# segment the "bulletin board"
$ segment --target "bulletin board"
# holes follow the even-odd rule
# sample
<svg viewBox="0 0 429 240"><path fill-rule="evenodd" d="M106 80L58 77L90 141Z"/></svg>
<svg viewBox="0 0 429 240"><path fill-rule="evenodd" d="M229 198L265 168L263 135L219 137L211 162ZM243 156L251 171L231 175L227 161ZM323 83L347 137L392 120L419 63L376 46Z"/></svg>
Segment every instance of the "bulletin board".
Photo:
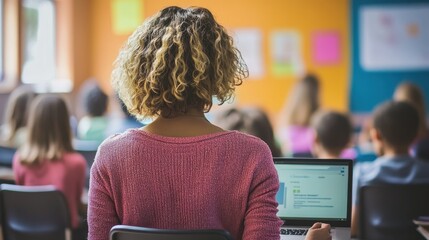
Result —
<svg viewBox="0 0 429 240"><path fill-rule="evenodd" d="M145 18L154 14L165 7L175 5L180 7L199 6L208 8L219 22L231 33L238 29L241 37L256 43L262 57L260 61L249 62L253 67L263 63L262 68L251 71L252 78L246 79L243 84L237 88L234 102L238 105L258 105L267 110L274 120L283 107L286 99L299 76L288 74L292 71L309 72L317 73L321 80L321 103L325 107L341 110L348 110L348 90L350 61L349 16L349 0L326 1L322 0L308 0L304 1L288 0L257 1L249 0L141 0L143 8L143 14ZM110 77L110 69L105 67L108 62L112 62L117 54L117 49L121 46L115 42L123 43L126 39L126 35L118 35L115 26L104 28L109 19L110 11L104 0L94 1L94 17L95 26L102 25L94 30L94 38L101 39L109 39L109 41L97 41L94 47L93 69L97 70L94 75L104 79ZM287 61L295 52L289 53L288 49L295 49L295 47L288 47L287 44L299 44L299 54L302 58L290 65ZM278 54L272 51L274 45L287 54ZM117 22L119 27L129 22ZM137 0L127 0L127 2L134 2ZM326 51L325 45L331 50ZM118 15L113 11L112 16ZM259 36L253 35L257 31ZM247 57L253 55L251 51ZM253 45L244 44L248 47ZM115 4L115 0L110 1Z"/></svg>
<svg viewBox="0 0 429 240"><path fill-rule="evenodd" d="M406 80L415 84L422 88L425 93L425 102L429 103L429 0L351 0L352 40L352 63L350 95L350 111L357 113L367 113L372 111L374 107L384 101L391 99L397 85ZM425 105L428 109L429 111L429 104Z"/></svg>

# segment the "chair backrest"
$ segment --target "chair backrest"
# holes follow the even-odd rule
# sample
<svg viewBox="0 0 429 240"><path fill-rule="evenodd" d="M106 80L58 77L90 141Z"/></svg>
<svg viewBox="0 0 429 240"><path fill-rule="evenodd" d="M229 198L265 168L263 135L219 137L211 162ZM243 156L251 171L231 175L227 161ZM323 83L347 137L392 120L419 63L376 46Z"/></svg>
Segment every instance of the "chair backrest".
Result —
<svg viewBox="0 0 429 240"><path fill-rule="evenodd" d="M110 232L110 240L203 240L232 240L232 238L228 232L224 230L173 230L157 229L141 227L130 226L122 225L117 225L112 228Z"/></svg>
<svg viewBox="0 0 429 240"><path fill-rule="evenodd" d="M427 137L416 144L413 150L415 152L415 156L420 159L424 160L429 161L429 137Z"/></svg>
<svg viewBox="0 0 429 240"><path fill-rule="evenodd" d="M7 167L11 168L12 167L12 163L13 157L17 149L5 146L0 146L0 167Z"/></svg>
<svg viewBox="0 0 429 240"><path fill-rule="evenodd" d="M374 186L363 186L360 190L359 219L360 217L360 234L358 238L367 240L376 239L376 240L393 239L402 239L406 240L421 239L420 235L416 230L416 226L412 220L423 215L429 215L429 184L416 184L414 185L396 185Z"/></svg>
<svg viewBox="0 0 429 240"><path fill-rule="evenodd" d="M292 154L292 157L297 158L312 158L314 157L312 153L310 152L296 152Z"/></svg>
<svg viewBox="0 0 429 240"><path fill-rule="evenodd" d="M71 238L70 225L70 215L66 200L63 194L52 186L42 186L32 187L6 184L0 185L0 197L1 201L0 207L3 236L5 240L63 240L67 240Z"/></svg>

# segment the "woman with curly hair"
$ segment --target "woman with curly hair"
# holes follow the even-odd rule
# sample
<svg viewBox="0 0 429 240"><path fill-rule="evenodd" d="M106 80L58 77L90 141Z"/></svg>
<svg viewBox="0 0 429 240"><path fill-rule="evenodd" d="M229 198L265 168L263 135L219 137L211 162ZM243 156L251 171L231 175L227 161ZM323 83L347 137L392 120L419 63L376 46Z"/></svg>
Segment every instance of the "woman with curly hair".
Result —
<svg viewBox="0 0 429 240"><path fill-rule="evenodd" d="M212 96L222 103L230 99L235 89L247 75L247 69L226 30L216 22L213 16L207 9L194 7L190 8L168 7L147 20L132 34L118 56L112 76L113 85L130 113L141 119L151 117L155 120L143 128L130 130L106 139L99 148L91 173L88 218L90 240L107 239L112 226L120 224L167 229L227 229L235 239L260 240L279 239L281 220L276 216L277 204L275 197L279 184L269 148L262 140L234 131L226 131L210 123L204 115L212 106ZM310 232L310 236L317 235L328 237L329 226L318 224Z"/></svg>

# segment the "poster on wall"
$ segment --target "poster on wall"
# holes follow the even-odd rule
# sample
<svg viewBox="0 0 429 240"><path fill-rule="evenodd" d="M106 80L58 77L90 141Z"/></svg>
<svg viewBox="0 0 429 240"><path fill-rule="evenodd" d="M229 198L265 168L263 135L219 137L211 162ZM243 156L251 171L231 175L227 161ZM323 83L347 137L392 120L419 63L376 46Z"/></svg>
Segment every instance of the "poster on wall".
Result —
<svg viewBox="0 0 429 240"><path fill-rule="evenodd" d="M112 30L114 34L119 35L127 35L133 32L137 27L141 25L144 18L143 14L144 10L143 7L143 0L111 0L112 20Z"/></svg>
<svg viewBox="0 0 429 240"><path fill-rule="evenodd" d="M412 5L367 6L360 8L359 16L360 26L360 58L363 69L370 71L399 70L416 70L429 69L429 4L416 4Z"/></svg>
<svg viewBox="0 0 429 240"><path fill-rule="evenodd" d="M304 71L304 65L302 60L301 51L301 43L300 37L298 33L294 31L276 31L271 34L271 52L272 64L271 68L273 75L278 77L287 76L294 76L302 74Z"/></svg>
<svg viewBox="0 0 429 240"><path fill-rule="evenodd" d="M331 31L317 31L312 34L312 43L313 61L318 64L323 65L332 65L340 63L340 35L338 31L329 30Z"/></svg>
<svg viewBox="0 0 429 240"><path fill-rule="evenodd" d="M241 52L243 59L247 66L249 71L249 78L254 79L258 79L263 77L265 73L264 63L262 49L262 34L260 29L252 28L246 29L234 29L233 34L234 42L238 50Z"/></svg>

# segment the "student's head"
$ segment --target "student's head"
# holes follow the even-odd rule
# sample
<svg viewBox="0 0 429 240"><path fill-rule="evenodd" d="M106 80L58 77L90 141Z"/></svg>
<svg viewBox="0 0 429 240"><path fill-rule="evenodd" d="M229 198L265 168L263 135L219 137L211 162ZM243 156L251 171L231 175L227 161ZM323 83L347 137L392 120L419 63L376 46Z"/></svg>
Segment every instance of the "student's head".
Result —
<svg viewBox="0 0 429 240"><path fill-rule="evenodd" d="M88 89L85 89L83 98L83 102L85 110L88 115L92 117L96 117L103 116L105 113L107 109L108 101L108 97L102 90L98 84L94 83L95 84L90 84L88 85Z"/></svg>
<svg viewBox="0 0 429 240"><path fill-rule="evenodd" d="M247 74L247 69L238 50L233 45L233 41L224 28L214 18L210 11L204 8L193 7L189 8L167 7L144 22L130 37L118 56L112 76L113 85L131 113L140 118L158 116L171 117L185 113L192 108L202 111L209 111L213 103L211 97L216 97L221 104L231 98L236 86L241 84L243 79Z"/></svg>
<svg viewBox="0 0 429 240"><path fill-rule="evenodd" d="M417 110L420 118L419 133L420 134L424 135L427 131L425 106L424 97L423 93L419 87L409 82L404 82L399 85L396 89L394 93L394 100L397 101L404 101L408 102L414 106Z"/></svg>
<svg viewBox="0 0 429 240"><path fill-rule="evenodd" d="M319 107L319 81L316 75L308 74L298 81L294 88L292 90L287 100L285 108L285 113L284 120L287 125L309 126L312 115L316 112Z"/></svg>
<svg viewBox="0 0 429 240"><path fill-rule="evenodd" d="M5 139L6 141L10 141L14 138L15 134L18 129L26 126L29 106L30 104L36 96L36 95L32 88L28 86L22 85L13 91L10 96L6 107L5 116L5 122L7 129Z"/></svg>
<svg viewBox="0 0 429 240"><path fill-rule="evenodd" d="M55 160L61 157L63 153L73 151L71 140L71 132L68 109L65 102L61 97L54 95L39 95L32 104L29 115L28 134L27 142L19 149L21 162L28 164L37 164L44 160Z"/></svg>
<svg viewBox="0 0 429 240"><path fill-rule="evenodd" d="M117 100L120 107L121 111L124 115L127 118L131 119L135 119L133 115L128 111L127 107L124 102L120 99L120 98L116 93L115 97Z"/></svg>
<svg viewBox="0 0 429 240"><path fill-rule="evenodd" d="M383 155L387 150L392 151L398 154L407 154L410 146L417 135L419 123L419 116L417 110L409 103L402 101L389 101L377 107L373 115L373 127L370 132L374 147L378 155Z"/></svg>
<svg viewBox="0 0 429 240"><path fill-rule="evenodd" d="M315 139L313 152L317 157L326 156L339 157L341 153L349 144L351 140L352 134L352 125L349 117L344 114L338 112L332 111L320 111L313 116L311 125L315 132Z"/></svg>
<svg viewBox="0 0 429 240"><path fill-rule="evenodd" d="M277 157L282 155L280 149L276 144L274 137L273 129L270 121L268 117L265 112L261 109L256 107L245 107L243 108L230 108L226 110L222 111L217 114L215 119L215 123L221 127L227 130L235 130L239 131L258 137L262 140L267 143L271 150L273 156Z"/></svg>

